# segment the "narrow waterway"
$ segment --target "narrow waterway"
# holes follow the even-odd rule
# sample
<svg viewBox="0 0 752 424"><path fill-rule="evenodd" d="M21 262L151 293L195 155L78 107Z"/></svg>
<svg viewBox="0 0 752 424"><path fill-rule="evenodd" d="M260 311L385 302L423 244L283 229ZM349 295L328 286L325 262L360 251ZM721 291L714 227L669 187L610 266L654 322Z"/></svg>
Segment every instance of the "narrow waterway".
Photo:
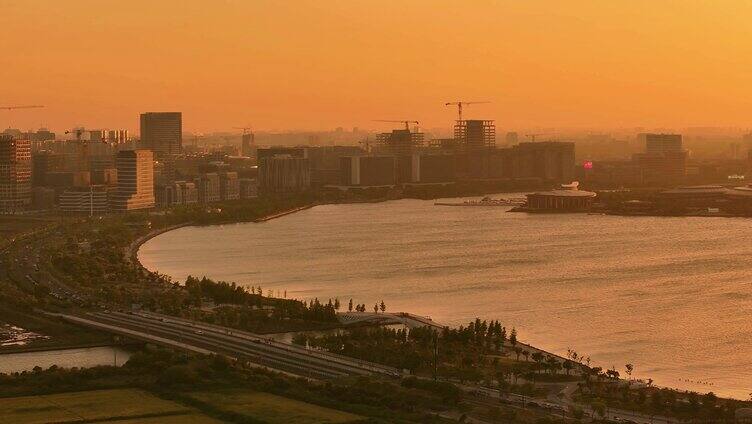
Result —
<svg viewBox="0 0 752 424"><path fill-rule="evenodd" d="M0 373L9 373L33 370L37 366L46 369L54 365L63 368L88 368L103 365L109 365L122 366L129 359L131 354L127 351L120 348L107 346L103 347L80 348L16 353L0 354Z"/></svg>

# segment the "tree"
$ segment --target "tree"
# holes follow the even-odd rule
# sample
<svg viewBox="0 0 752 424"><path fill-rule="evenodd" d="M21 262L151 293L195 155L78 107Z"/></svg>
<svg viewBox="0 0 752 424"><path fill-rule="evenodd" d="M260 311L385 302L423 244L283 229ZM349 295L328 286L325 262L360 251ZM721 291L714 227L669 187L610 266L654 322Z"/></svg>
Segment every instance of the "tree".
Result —
<svg viewBox="0 0 752 424"><path fill-rule="evenodd" d="M574 366L573 365L571 361L565 361L562 365L567 375L569 375Z"/></svg>
<svg viewBox="0 0 752 424"><path fill-rule="evenodd" d="M626 373L629 377L631 379L632 374L634 370L634 365L630 363L626 363L628 364L625 364L625 371Z"/></svg>
<svg viewBox="0 0 752 424"><path fill-rule="evenodd" d="M561 366L558 360L553 357L548 357L546 362L549 369L552 375L557 373Z"/></svg>
<svg viewBox="0 0 752 424"><path fill-rule="evenodd" d="M384 313L386 309L386 306L383 300L380 302L379 309L380 309L382 313Z"/></svg>
<svg viewBox="0 0 752 424"><path fill-rule="evenodd" d="M374 312L377 313L378 313L379 306L377 302L374 306Z"/></svg>
<svg viewBox="0 0 752 424"><path fill-rule="evenodd" d="M334 305L334 309L338 311L339 310L341 306L340 302L338 298L335 298Z"/></svg>
<svg viewBox="0 0 752 424"><path fill-rule="evenodd" d="M596 415L602 418L605 417L606 413L606 405L602 402L595 402L591 404L591 407L593 411L594 416Z"/></svg>
<svg viewBox="0 0 752 424"><path fill-rule="evenodd" d="M539 365L543 362L544 358L542 353L540 352L534 352L531 357L535 361L538 366L539 367L541 366Z"/></svg>
<svg viewBox="0 0 752 424"><path fill-rule="evenodd" d="M527 362L529 358L530 354L531 353L527 350L523 350L522 353L522 354L525 358L526 363Z"/></svg>
<svg viewBox="0 0 752 424"><path fill-rule="evenodd" d="M349 301L348 307L348 311L351 312L353 311L353 300L352 297Z"/></svg>
<svg viewBox="0 0 752 424"><path fill-rule="evenodd" d="M516 360L519 361L519 357L522 352L522 349L516 346L512 348L516 356Z"/></svg>
<svg viewBox="0 0 752 424"><path fill-rule="evenodd" d="M513 328L509 336L509 340L513 347L514 346L517 344L517 333L515 328Z"/></svg>

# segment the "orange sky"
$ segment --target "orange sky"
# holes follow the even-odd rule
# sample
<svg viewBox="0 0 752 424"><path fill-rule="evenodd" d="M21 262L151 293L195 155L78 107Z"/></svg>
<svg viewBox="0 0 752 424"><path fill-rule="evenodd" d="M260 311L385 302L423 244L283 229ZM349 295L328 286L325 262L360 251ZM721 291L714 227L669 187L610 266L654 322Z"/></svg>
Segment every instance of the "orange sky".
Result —
<svg viewBox="0 0 752 424"><path fill-rule="evenodd" d="M456 111L442 105L451 100L492 100L493 104L471 106L466 116L496 120L500 128L545 127L616 127L751 126L752 115L752 2L744 0L637 0L381 1L121 0L0 0L0 104L45 104L47 109L0 113L0 126L37 127L42 123L58 131L76 126L137 129L139 111L183 111L186 131L220 131L250 123L260 130L351 128L385 128L372 119L418 119L424 127L449 126Z"/></svg>

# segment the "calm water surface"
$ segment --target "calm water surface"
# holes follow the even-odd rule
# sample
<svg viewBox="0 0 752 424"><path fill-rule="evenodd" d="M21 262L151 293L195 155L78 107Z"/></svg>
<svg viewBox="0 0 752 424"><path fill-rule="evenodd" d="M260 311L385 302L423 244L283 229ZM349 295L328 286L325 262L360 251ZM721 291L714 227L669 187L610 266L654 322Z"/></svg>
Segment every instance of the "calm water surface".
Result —
<svg viewBox="0 0 752 424"><path fill-rule="evenodd" d="M590 215L533 215L506 212L504 207L437 207L432 201L402 200L384 203L321 206L264 223L182 228L156 237L142 247L138 256L145 266L183 281L187 275L204 276L288 292L288 297L325 299L337 297L346 305L348 299L369 305L383 299L391 311L410 311L449 325L460 325L476 317L501 320L504 325L517 328L523 340L562 354L569 347L590 356L595 364L622 370L627 362L635 363L637 377L651 377L661 385L747 398L752 389L752 245L752 219L629 217Z"/></svg>
<svg viewBox="0 0 752 424"><path fill-rule="evenodd" d="M115 347L104 347L83 348L2 354L0 354L0 373L6 373L30 371L37 366L46 369L53 365L63 368L86 368L103 365L112 365L121 366L127 362L131 355L128 351Z"/></svg>

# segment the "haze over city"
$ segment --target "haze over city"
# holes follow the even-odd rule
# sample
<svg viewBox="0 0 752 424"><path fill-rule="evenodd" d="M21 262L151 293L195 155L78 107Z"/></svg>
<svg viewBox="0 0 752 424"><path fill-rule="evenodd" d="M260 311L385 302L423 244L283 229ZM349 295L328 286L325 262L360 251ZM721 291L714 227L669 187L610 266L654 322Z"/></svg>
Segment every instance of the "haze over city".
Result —
<svg viewBox="0 0 752 424"><path fill-rule="evenodd" d="M211 132L251 123L259 130L323 130L338 127L378 128L373 119L416 119L426 128L448 127L456 112L442 103L459 99L493 101L472 111L477 118L492 119L505 128L543 127L600 129L621 128L749 127L749 111L752 106L752 29L749 24L752 4L741 1L476 1L460 5L449 1L380 2L372 1L216 1L208 8L205 1L121 1L102 4L96 1L4 0L1 7L0 22L7 34L19 34L0 39L3 104L44 104L47 108L29 113L1 113L0 120L20 129L34 129L43 126L59 130L75 126L136 128L138 113L145 110L181 110L186 117L186 131Z"/></svg>
<svg viewBox="0 0 752 424"><path fill-rule="evenodd" d="M752 1L361 0L0 0L0 359L0 423L287 424L752 424L752 287L749 237L752 201Z"/></svg>

